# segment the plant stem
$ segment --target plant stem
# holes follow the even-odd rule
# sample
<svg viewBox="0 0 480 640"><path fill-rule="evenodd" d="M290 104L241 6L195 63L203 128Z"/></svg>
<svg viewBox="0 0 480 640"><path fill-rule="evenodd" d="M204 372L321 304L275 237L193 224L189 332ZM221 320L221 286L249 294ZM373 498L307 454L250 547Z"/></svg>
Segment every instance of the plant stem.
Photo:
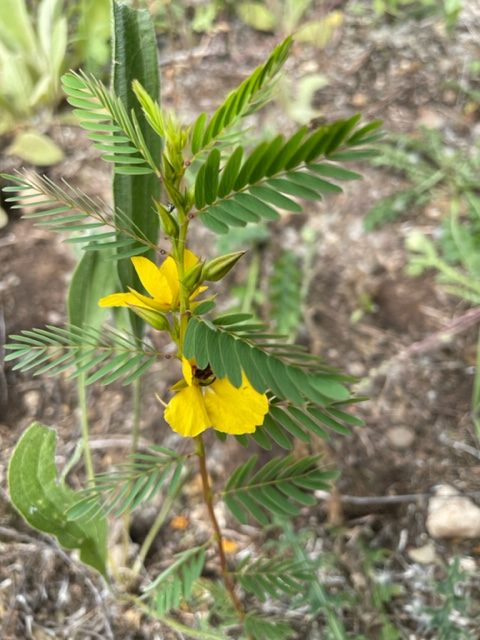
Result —
<svg viewBox="0 0 480 640"><path fill-rule="evenodd" d="M479 415L480 403L480 331L477 340L476 365L473 389L471 410L472 412L472 416L477 442L480 442L480 419Z"/></svg>
<svg viewBox="0 0 480 640"><path fill-rule="evenodd" d="M224 640L224 637L210 632L192 628L191 626L186 626L173 618L168 616L158 616L154 609L149 606L137 596L134 596L130 594L122 594L120 599L133 604L146 614L154 618L159 619L167 626L181 634L185 634L186 637L202 640Z"/></svg>
<svg viewBox="0 0 480 640"><path fill-rule="evenodd" d="M131 451L133 455L137 452L140 435L141 406L141 376L134 381L133 386L133 421L132 442Z"/></svg>
<svg viewBox="0 0 480 640"><path fill-rule="evenodd" d="M141 376L134 381L132 386L133 404L133 424L131 446L131 453L133 456L137 452L140 435L141 407ZM123 515L122 543L123 547L123 564L127 566L130 543L130 534L131 514L128 509Z"/></svg>
<svg viewBox="0 0 480 640"><path fill-rule="evenodd" d="M213 495L209 480L206 462L206 455L202 436L201 434L195 437L197 446L196 453L199 459L200 472L202 480L203 496L210 518L214 533L214 538L217 544L219 558L222 577L227 590L241 622L245 619L245 612L242 604L236 595L233 581L228 569L221 531L215 513L213 503Z"/></svg>
<svg viewBox="0 0 480 640"><path fill-rule="evenodd" d="M94 482L94 470L92 457L89 442L89 427L88 420L87 397L85 381L86 380L84 372L78 378L77 390L78 396L78 402L80 413L80 419L81 435L83 455L88 484L93 486Z"/></svg>
<svg viewBox="0 0 480 640"><path fill-rule="evenodd" d="M246 285L241 307L241 313L251 313L254 301L255 292L257 291L260 266L260 259L259 250L255 249L248 272Z"/></svg>
<svg viewBox="0 0 480 640"><path fill-rule="evenodd" d="M133 566L133 574L138 575L145 561L145 559L160 529L164 523L167 516L178 494L181 487L180 483L177 490L171 494L167 494L161 508L146 537L140 549L137 557Z"/></svg>

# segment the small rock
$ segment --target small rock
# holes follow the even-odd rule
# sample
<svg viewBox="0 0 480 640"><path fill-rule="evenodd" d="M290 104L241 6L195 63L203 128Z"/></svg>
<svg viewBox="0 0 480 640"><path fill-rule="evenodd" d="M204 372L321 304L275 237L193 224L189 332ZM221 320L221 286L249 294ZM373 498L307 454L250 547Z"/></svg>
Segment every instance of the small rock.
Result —
<svg viewBox="0 0 480 640"><path fill-rule="evenodd" d="M466 573L475 574L478 570L477 563L473 557L469 556L464 556L459 559L459 565L460 569Z"/></svg>
<svg viewBox="0 0 480 640"><path fill-rule="evenodd" d="M413 548L408 550L408 556L415 562L421 564L430 564L435 562L437 558L434 545L430 542L421 547Z"/></svg>
<svg viewBox="0 0 480 640"><path fill-rule="evenodd" d="M9 220L6 212L1 206L0 208L0 228L1 228L5 227L8 223Z"/></svg>
<svg viewBox="0 0 480 640"><path fill-rule="evenodd" d="M443 127L445 123L444 117L437 111L428 107L421 107L419 111L419 117L417 121L419 125L435 129L439 129Z"/></svg>
<svg viewBox="0 0 480 640"><path fill-rule="evenodd" d="M364 365L360 362L351 362L348 366L349 374L356 377L361 378L364 374L365 376L365 369Z"/></svg>
<svg viewBox="0 0 480 640"><path fill-rule="evenodd" d="M409 448L412 444L415 438L414 432L411 429L401 426L391 428L387 432L387 437L389 441L392 446L398 449L404 449Z"/></svg>
<svg viewBox="0 0 480 640"><path fill-rule="evenodd" d="M426 529L433 538L455 538L466 539L480 537L480 508L469 498L460 494L457 489L449 485L438 485L435 489L437 494L429 500Z"/></svg>
<svg viewBox="0 0 480 640"><path fill-rule="evenodd" d="M26 392L23 396L23 401L26 408L30 414L36 414L40 408L41 398L41 393L36 390L31 390Z"/></svg>
<svg viewBox="0 0 480 640"><path fill-rule="evenodd" d="M358 108L365 107L368 102L368 97L364 94L359 92L354 94L351 99L351 103L354 107Z"/></svg>

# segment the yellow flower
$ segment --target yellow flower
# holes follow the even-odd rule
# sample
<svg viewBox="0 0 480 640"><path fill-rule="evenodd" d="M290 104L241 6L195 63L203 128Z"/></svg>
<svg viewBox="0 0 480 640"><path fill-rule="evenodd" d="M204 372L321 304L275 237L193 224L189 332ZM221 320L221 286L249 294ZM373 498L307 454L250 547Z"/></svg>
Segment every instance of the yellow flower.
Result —
<svg viewBox="0 0 480 640"><path fill-rule="evenodd" d="M268 412L268 401L266 396L257 392L251 385L246 376L242 373L242 382L240 388L234 387L226 378L216 379L209 368L201 370L183 358L182 367L184 379L175 385L176 394L167 405L164 415L165 419L174 431L185 437L194 437L210 427L222 432L234 435L253 433L257 427L263 424L265 414Z"/></svg>
<svg viewBox="0 0 480 640"><path fill-rule="evenodd" d="M163 312L171 311L178 308L180 288L177 266L175 260L171 257L167 257L159 267L146 257L136 256L131 258L135 270L142 284L151 297L144 295L129 287L129 293L115 293L100 299L98 304L102 307L116 307L120 306L137 307ZM199 262L198 256L186 249L184 256L186 273ZM193 298L208 287L198 287L190 297Z"/></svg>

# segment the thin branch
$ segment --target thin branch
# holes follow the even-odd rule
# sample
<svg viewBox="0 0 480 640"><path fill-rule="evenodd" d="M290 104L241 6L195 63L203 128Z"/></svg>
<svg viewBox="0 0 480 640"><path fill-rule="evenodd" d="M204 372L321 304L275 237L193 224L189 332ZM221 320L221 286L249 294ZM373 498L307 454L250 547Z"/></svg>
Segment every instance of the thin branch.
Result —
<svg viewBox="0 0 480 640"><path fill-rule="evenodd" d="M422 500L428 500L436 495L435 491L411 494L404 494L385 496L365 496L339 495L338 498L343 504L364 505L373 505L396 504L415 502ZM461 497L470 497L475 498L480 497L480 491L474 491L470 492L463 492L449 496L440 496L445 500ZM330 500L332 496L329 492L319 490L314 493L316 497L323 500Z"/></svg>
<svg viewBox="0 0 480 640"><path fill-rule="evenodd" d="M477 307L469 310L461 316L453 320L444 328L426 337L425 339L415 342L401 352L398 357L401 358L406 358L439 349L443 346L454 336L465 331L471 327L477 325L480 321L480 308Z"/></svg>

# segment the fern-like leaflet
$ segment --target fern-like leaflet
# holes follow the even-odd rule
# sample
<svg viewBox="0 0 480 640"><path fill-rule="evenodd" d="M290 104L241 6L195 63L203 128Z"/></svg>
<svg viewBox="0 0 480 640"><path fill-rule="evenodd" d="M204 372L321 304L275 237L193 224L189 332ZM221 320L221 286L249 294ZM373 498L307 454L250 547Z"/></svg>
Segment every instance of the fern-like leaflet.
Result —
<svg viewBox="0 0 480 640"><path fill-rule="evenodd" d="M143 597L151 599L151 607L155 610L157 615L161 617L165 615L170 610L178 607L182 601L186 600L191 596L194 585L196 581L201 575L205 561L205 545L192 548L184 552L177 554L176 559L169 567L162 572L145 588Z"/></svg>
<svg viewBox="0 0 480 640"><path fill-rule="evenodd" d="M98 381L106 385L122 378L125 386L138 378L164 356L146 343L140 343L112 328L99 330L87 327L80 328L72 325L63 328L47 325L45 329L24 330L20 334L10 336L11 342L6 345L5 361L18 360L12 370L28 371L34 369L34 375L44 375L55 376L64 372L70 377L75 378L82 374L87 375L86 385Z"/></svg>
<svg viewBox="0 0 480 640"><path fill-rule="evenodd" d="M236 148L225 165L221 168L221 155L217 148L212 149L196 175L194 197L197 210L196 216L215 233L225 234L231 226L244 226L248 223L278 219L280 209L298 213L303 209L297 199L320 200L324 194L342 192L341 188L330 179L341 181L360 178L359 174L343 168L329 161L341 159L355 159L359 154L370 155L375 152L369 149L353 150L349 149L378 138L370 132L379 126L379 121L354 130L361 116L357 115L345 120L339 120L309 133L306 127L302 127L286 140L281 134L269 142L262 142L241 162L245 152L241 146ZM319 162L321 156L330 162ZM218 179L220 168L222 178Z"/></svg>
<svg viewBox="0 0 480 640"><path fill-rule="evenodd" d="M128 257L156 249L156 245L119 209L114 211L100 199L94 199L81 191L65 182L60 186L51 181L48 177L33 173L26 175L20 173L13 175L3 175L12 184L3 190L11 195L5 200L13 204L12 208L36 208L35 212L25 214L24 217L34 219L37 225L46 227L49 231L72 234L65 242L83 245L83 250L117 250L112 255L117 259Z"/></svg>
<svg viewBox="0 0 480 640"><path fill-rule="evenodd" d="M231 575L235 577L245 590L255 595L259 600L264 601L269 597L277 598L283 595L293 596L304 590L305 583L313 579L312 573L304 563L284 557L252 559L248 557L239 564Z"/></svg>
<svg viewBox="0 0 480 640"><path fill-rule="evenodd" d="M290 36L274 49L265 63L257 67L252 74L241 83L238 88L231 92L209 119L204 112L199 115L192 127L191 136L191 148L194 160L202 153L222 141L230 129L241 119L259 109L268 101L271 94L272 85L287 58L293 42Z"/></svg>
<svg viewBox="0 0 480 640"><path fill-rule="evenodd" d="M234 386L239 388L242 381L241 372L244 371L254 388L261 393L269 389L279 397L303 404L308 399L314 402L324 403L348 400L349 394L343 383L353 380L351 377L343 375L323 363L321 359L306 352L304 347L285 342L285 337L270 332L264 323L246 321L231 324L229 314L210 321L194 317L189 322L185 338L184 352L187 357L195 359L199 367L203 368L210 364L215 375L220 378L227 377Z"/></svg>
<svg viewBox="0 0 480 640"><path fill-rule="evenodd" d="M280 334L293 335L298 329L301 319L303 303L302 296L302 283L303 275L298 256L290 250L284 250L273 264L269 285L270 313L273 325Z"/></svg>
<svg viewBox="0 0 480 640"><path fill-rule="evenodd" d="M296 636L295 631L286 623L282 621L277 621L270 616L267 618L254 613L249 613L246 617L244 623L244 629L247 634L255 640L287 640Z"/></svg>
<svg viewBox="0 0 480 640"><path fill-rule="evenodd" d="M113 513L117 518L127 511L131 512L141 504L154 498L163 487L168 483L168 493L174 492L179 483L185 457L172 450L162 447L151 445L152 453L137 453L131 456L130 461L120 466L116 471L97 474L95 478L95 485L79 492L79 499L69 510L67 515L70 520L75 520L82 517L94 518L100 511L106 515Z"/></svg>
<svg viewBox="0 0 480 640"><path fill-rule="evenodd" d="M94 143L95 147L103 153L102 158L106 161L114 163L116 173L131 175L139 175L158 172L157 166L149 151L136 116L134 112L129 113L120 99L97 79L84 73L69 72L63 76L62 83L68 101L74 108L74 113L79 117L81 126L88 132L88 136Z"/></svg>
<svg viewBox="0 0 480 640"><path fill-rule="evenodd" d="M227 506L238 521L244 524L248 522L249 515L263 525L267 525L272 514L282 516L296 516L300 511L300 506L312 506L312 498L305 490L310 491L321 489L328 490L330 481L336 478L338 473L330 471L323 471L318 468L319 456L309 456L297 461L290 455L283 458L275 458L271 460L256 472L253 471L257 461L257 456L253 456L245 463L239 466L232 475L221 494Z"/></svg>
<svg viewBox="0 0 480 640"><path fill-rule="evenodd" d="M199 367L203 368L209 365L216 376L220 378L227 377L232 384L238 388L241 384L243 371L255 389L261 393L268 392L270 409L262 426L250 436L237 436L237 440L245 446L252 437L263 449L271 449L274 442L285 449L293 449L292 436L309 443L311 434L328 440L330 430L345 435L350 433L348 425L361 426L362 421L341 408L357 399L351 398L345 383L355 380L325 365L321 359L306 352L302 346L290 344L280 335L269 333L265 324L252 322L250 314L227 314L210 321L194 317L190 319L185 338L184 351L186 356L195 359ZM220 439L226 439L225 434L216 433Z"/></svg>

